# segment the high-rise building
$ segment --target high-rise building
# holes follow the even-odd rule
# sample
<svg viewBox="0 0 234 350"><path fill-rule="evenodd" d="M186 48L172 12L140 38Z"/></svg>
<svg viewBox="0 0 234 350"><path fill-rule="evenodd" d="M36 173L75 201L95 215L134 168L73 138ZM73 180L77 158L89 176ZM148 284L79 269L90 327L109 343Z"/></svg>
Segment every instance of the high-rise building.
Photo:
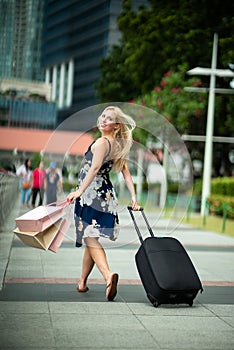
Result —
<svg viewBox="0 0 234 350"><path fill-rule="evenodd" d="M44 0L0 0L0 78L9 79L19 79L39 81L44 81L45 73L41 63L41 43L43 23L44 5Z"/></svg>
<svg viewBox="0 0 234 350"><path fill-rule="evenodd" d="M46 69L46 82L52 84L52 100L56 101L59 111L59 122L63 121L67 117L75 112L92 105L98 103L95 93L94 84L100 76L99 65L101 59L107 55L112 45L117 43L121 35L117 27L117 17L120 13L122 8L122 1L118 0L45 0L45 15L43 45L43 63ZM147 0L134 0L133 4L136 10L142 4L148 4Z"/></svg>
<svg viewBox="0 0 234 350"><path fill-rule="evenodd" d="M51 86L45 83L45 71L42 66L41 57L41 51L43 27L44 5L44 0L0 0L0 125L10 127L38 128L45 129L53 129L56 125L57 113L56 104L51 102Z"/></svg>

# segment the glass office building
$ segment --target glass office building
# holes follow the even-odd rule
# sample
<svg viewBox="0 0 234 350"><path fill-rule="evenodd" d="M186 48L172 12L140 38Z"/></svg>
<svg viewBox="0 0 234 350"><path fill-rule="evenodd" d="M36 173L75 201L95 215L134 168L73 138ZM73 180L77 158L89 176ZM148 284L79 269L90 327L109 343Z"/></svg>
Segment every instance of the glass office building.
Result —
<svg viewBox="0 0 234 350"><path fill-rule="evenodd" d="M45 73L41 63L41 47L44 7L44 0L0 0L0 78L9 79L15 78L19 79L39 81L44 81Z"/></svg>
<svg viewBox="0 0 234 350"><path fill-rule="evenodd" d="M49 129L53 129L56 125L57 111L56 104L51 102L51 91L50 86L45 84L45 71L42 66L41 55L44 9L44 0L0 0L0 126L32 128Z"/></svg>
<svg viewBox="0 0 234 350"><path fill-rule="evenodd" d="M94 84L100 76L99 67L100 60L107 55L108 51L112 45L117 43L120 37L120 33L117 28L117 16L121 13L122 1L112 0L45 0L45 16L43 42L43 64L46 69L46 82L52 84L52 100L57 102L59 113L59 123L67 117L75 112L92 105L98 103L95 94ZM133 2L135 8L148 2L138 0Z"/></svg>

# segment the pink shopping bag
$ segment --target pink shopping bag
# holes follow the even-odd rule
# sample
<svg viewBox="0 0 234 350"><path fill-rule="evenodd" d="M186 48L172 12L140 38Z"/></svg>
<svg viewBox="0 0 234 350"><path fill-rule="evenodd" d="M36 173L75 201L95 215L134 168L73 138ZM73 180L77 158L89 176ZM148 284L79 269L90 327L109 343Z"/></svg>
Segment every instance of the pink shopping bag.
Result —
<svg viewBox="0 0 234 350"><path fill-rule="evenodd" d="M67 201L63 200L64 201L52 203L49 205L44 206L40 206L31 210L19 217L15 219L16 224L19 230L27 232L40 232L46 229L62 218L64 214L64 210L67 205L69 205ZM53 203L56 206L52 206Z"/></svg>
<svg viewBox="0 0 234 350"><path fill-rule="evenodd" d="M63 218L57 233L51 244L48 249L56 253L57 253L63 241L64 237L68 230L70 226L71 220L70 222L69 218Z"/></svg>
<svg viewBox="0 0 234 350"><path fill-rule="evenodd" d="M22 231L18 228L14 229L15 234L19 237L22 242L27 245L36 248L46 250L48 250L52 243L60 232L61 228L64 224L62 223L67 219L60 218L60 219L49 227L44 230L40 232L31 231L31 232ZM64 232L64 229L62 229L62 232ZM60 245L63 242L61 241Z"/></svg>

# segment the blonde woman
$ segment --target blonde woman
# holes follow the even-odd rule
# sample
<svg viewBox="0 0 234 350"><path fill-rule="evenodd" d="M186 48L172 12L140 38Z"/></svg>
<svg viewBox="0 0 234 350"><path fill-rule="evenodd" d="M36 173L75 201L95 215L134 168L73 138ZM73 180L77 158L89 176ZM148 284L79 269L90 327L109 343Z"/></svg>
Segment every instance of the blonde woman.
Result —
<svg viewBox="0 0 234 350"><path fill-rule="evenodd" d="M136 200L136 196L133 182L129 170L127 162L127 157L132 144L132 131L135 127L135 123L131 117L125 114L119 107L113 106L108 106L102 113L97 122L97 124L102 136L90 145L84 157L78 183L78 189L67 196L68 203L75 202L76 246L81 247L83 239L85 243L85 248L82 267L82 273L77 288L78 292L86 292L90 289L87 286L87 280L95 263L106 281L106 296L107 300L112 301L115 297L117 293L118 274L111 271L108 264L105 252L99 241L99 237L105 237L111 240L116 240L118 233L118 226L117 201L114 189L109 177L109 173L112 167L118 172L122 172L124 178L128 189L131 195L131 204L134 210L139 210L139 206Z"/></svg>

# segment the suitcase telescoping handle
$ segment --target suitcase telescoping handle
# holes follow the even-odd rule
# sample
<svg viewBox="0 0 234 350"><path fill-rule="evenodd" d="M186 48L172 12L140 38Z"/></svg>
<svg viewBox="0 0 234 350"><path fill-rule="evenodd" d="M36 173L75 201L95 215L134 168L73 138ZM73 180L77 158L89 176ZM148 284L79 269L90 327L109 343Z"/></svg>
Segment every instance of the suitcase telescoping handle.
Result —
<svg viewBox="0 0 234 350"><path fill-rule="evenodd" d="M143 238L134 216L132 207L130 206L126 207L128 208L129 212L134 224L134 226L138 235L140 242L143 243ZM147 227L149 232L152 237L154 237L154 234L146 216L143 208L142 207L138 210L141 212Z"/></svg>

